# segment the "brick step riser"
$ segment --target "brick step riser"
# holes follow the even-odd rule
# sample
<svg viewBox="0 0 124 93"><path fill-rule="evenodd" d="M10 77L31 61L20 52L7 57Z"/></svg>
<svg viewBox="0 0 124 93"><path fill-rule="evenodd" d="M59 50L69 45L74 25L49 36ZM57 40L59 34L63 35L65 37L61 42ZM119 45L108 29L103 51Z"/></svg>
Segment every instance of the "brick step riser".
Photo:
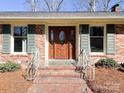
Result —
<svg viewBox="0 0 124 93"><path fill-rule="evenodd" d="M44 67L38 69L40 70L73 70L77 69L73 66L74 67Z"/></svg>
<svg viewBox="0 0 124 93"><path fill-rule="evenodd" d="M67 70L63 70L59 71L53 70L55 71L51 70L40 70L37 74L38 77L75 77L79 78L80 76L80 74L75 72L72 70L73 71Z"/></svg>
<svg viewBox="0 0 124 93"><path fill-rule="evenodd" d="M64 84L68 85L66 84L71 85L72 84L79 85L79 87L83 84L81 83L67 83L55 82L51 83L53 82L45 82L47 81L43 82L38 82L40 81L36 82L33 82L33 84L63 84L64 86Z"/></svg>
<svg viewBox="0 0 124 93"><path fill-rule="evenodd" d="M37 73L38 77L40 75L78 75L80 73L72 72L53 72L47 71L49 72L45 71L41 72L43 71Z"/></svg>
<svg viewBox="0 0 124 93"><path fill-rule="evenodd" d="M36 77L38 78L34 80L33 83L36 84L77 84L81 85L83 81L81 80L83 79L77 78L61 78L63 77L59 78L53 78L55 77L50 78L52 77L46 78L42 78Z"/></svg>
<svg viewBox="0 0 124 93"><path fill-rule="evenodd" d="M76 80L75 82L75 79L72 83L72 81L59 81L57 82L53 80L54 81L49 80L51 81L47 80L37 80L32 83L37 84L80 84L81 86L82 82Z"/></svg>
<svg viewBox="0 0 124 93"><path fill-rule="evenodd" d="M75 72L75 70L53 70L49 69L51 70L47 69L45 70L38 70L38 72L64 72L62 71L67 72Z"/></svg>
<svg viewBox="0 0 124 93"><path fill-rule="evenodd" d="M61 77L68 78L68 77L72 78L70 77L75 78L80 78L80 75L40 75L36 77L42 77L40 78L45 77L59 77L57 78Z"/></svg>

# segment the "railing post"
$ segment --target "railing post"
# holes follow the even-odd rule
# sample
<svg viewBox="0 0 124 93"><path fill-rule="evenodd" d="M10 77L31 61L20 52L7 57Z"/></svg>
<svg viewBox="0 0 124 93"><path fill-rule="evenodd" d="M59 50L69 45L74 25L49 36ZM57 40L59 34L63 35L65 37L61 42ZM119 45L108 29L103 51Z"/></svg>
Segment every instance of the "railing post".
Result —
<svg viewBox="0 0 124 93"><path fill-rule="evenodd" d="M39 50L40 49L36 48L32 51L32 58L30 62L29 60L26 70L26 79L29 80L33 80L35 78L39 65L40 61L40 57Z"/></svg>

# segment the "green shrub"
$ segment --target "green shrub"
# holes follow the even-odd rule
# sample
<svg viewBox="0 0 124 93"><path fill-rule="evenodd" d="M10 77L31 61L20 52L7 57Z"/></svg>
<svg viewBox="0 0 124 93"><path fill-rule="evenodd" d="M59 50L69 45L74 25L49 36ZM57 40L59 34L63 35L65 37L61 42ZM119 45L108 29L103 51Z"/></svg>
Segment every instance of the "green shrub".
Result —
<svg viewBox="0 0 124 93"><path fill-rule="evenodd" d="M119 66L116 61L111 58L106 58L104 59L100 59L95 65L96 67L100 67L111 68L115 68Z"/></svg>
<svg viewBox="0 0 124 93"><path fill-rule="evenodd" d="M1 73L6 72L6 69L3 63L1 63L0 66L0 72L3 72Z"/></svg>
<svg viewBox="0 0 124 93"><path fill-rule="evenodd" d="M0 72L12 72L17 70L20 69L21 66L19 66L21 65L10 61L6 62L8 63L0 64Z"/></svg>

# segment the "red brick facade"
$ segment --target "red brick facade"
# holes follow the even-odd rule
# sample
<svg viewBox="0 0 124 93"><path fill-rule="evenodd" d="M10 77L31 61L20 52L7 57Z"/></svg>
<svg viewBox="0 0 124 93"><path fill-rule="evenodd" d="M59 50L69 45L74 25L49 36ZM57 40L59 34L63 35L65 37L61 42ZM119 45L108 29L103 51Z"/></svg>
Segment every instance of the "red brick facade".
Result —
<svg viewBox="0 0 124 93"><path fill-rule="evenodd" d="M115 28L115 34L116 32L115 41L115 52L116 50L115 55L108 55L108 57L112 57L113 58L117 61L120 62L124 62L124 23L123 25L122 24L116 25Z"/></svg>
<svg viewBox="0 0 124 93"><path fill-rule="evenodd" d="M26 63L31 60L31 54L25 55L17 55L13 54L15 55L7 54L3 54L2 51L2 27L0 24L0 61L6 62L6 61L10 60L16 62L21 61L21 62L24 67ZM40 50L39 49L40 53L40 59L42 60L40 60L42 64L44 64L45 56L45 47L44 49L45 45L45 35L41 33L40 29L39 31L40 27L41 26L36 26L35 42L37 48L38 47Z"/></svg>
<svg viewBox="0 0 124 93"><path fill-rule="evenodd" d="M41 29L40 31L41 27L42 26L38 25L36 27L36 32L35 39L36 47L39 49L40 55L41 66L43 66L45 63L45 34L42 34Z"/></svg>
<svg viewBox="0 0 124 93"><path fill-rule="evenodd" d="M117 61L119 62L123 62L124 60L124 25L116 25L116 30L115 41L115 45L116 51L115 55L91 55L91 60L95 60L95 61L101 58L103 58L108 57L113 58ZM30 54L26 55L14 55L6 54L2 54L2 28L0 24L0 61L6 62L7 60L11 60L15 62L20 61L21 61L22 65L24 62L24 65L27 61L31 60L31 56ZM40 57L41 65L44 66L45 62L45 34L44 34L40 31L41 27L40 29L41 26L37 25L36 28L35 40L36 48L37 46L40 50Z"/></svg>

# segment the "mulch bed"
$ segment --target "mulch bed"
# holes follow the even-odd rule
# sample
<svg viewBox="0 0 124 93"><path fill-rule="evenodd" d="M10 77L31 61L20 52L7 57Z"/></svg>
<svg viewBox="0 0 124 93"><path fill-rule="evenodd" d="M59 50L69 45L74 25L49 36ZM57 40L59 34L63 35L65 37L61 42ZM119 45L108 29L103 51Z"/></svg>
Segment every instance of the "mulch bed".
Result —
<svg viewBox="0 0 124 93"><path fill-rule="evenodd" d="M24 75L24 71L22 70L17 70L19 71L11 72L0 73L0 93L25 93L27 90L32 84L32 82L30 81L26 81L23 76Z"/></svg>
<svg viewBox="0 0 124 93"><path fill-rule="evenodd" d="M88 84L90 88L95 92L93 93L124 93L124 72L116 69L112 69L100 68L96 68L96 72L95 79L94 81L89 81Z"/></svg>

